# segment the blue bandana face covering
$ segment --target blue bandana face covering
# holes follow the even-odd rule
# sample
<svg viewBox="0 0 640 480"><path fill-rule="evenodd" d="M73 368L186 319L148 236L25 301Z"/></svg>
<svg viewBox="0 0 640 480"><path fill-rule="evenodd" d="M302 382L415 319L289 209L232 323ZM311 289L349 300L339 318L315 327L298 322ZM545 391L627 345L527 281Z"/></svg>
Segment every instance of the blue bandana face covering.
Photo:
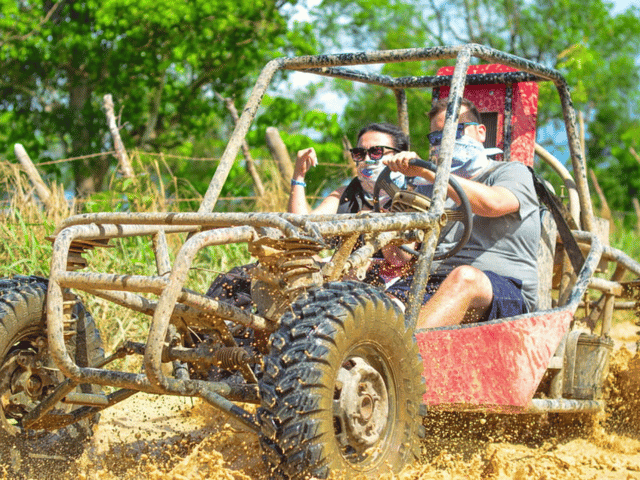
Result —
<svg viewBox="0 0 640 480"><path fill-rule="evenodd" d="M497 152L487 152L482 143L475 139L465 135L458 139L455 143L451 167L451 173L464 178L472 179L480 173L490 162L487 157L487 153L499 153ZM432 148L431 154L432 158L437 158L440 150L440 145Z"/></svg>

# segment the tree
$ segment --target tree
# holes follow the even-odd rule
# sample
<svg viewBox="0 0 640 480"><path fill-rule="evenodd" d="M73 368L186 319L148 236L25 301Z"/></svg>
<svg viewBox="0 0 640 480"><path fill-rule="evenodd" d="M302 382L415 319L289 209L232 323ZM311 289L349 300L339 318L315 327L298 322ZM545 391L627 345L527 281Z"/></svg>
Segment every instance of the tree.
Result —
<svg viewBox="0 0 640 480"><path fill-rule="evenodd" d="M612 152L628 152L630 133L635 128L640 111L640 73L637 65L640 48L640 10L635 6L617 15L611 14L611 4L600 0L539 0L535 2L520 0L497 1L493 0L419 0L405 1L323 0L313 12L313 21L327 50L382 49L465 43L480 43L530 59L561 71L569 83L575 108L584 112L587 120L587 147L590 166L604 168L619 162L630 162L631 156L621 153L620 159L612 157ZM339 83L350 100L345 109L345 129L349 131L368 120L395 120L395 100L391 93L367 86L356 88ZM409 92L409 112L413 144L419 153L429 128L423 114L430 105L430 92ZM552 84L541 84L540 103L555 108L542 110L538 120L539 128L563 129L557 94ZM381 72L396 75L411 75L414 67L421 74L430 73L420 65L413 67L399 64L385 66ZM626 192L627 204L619 204L624 208L630 208L630 192ZM547 142L553 142L553 136L547 136ZM557 151L557 145L545 145Z"/></svg>
<svg viewBox="0 0 640 480"><path fill-rule="evenodd" d="M301 41L296 30L289 31L281 10L293 2L265 0L226 0L178 2L170 0L67 0L31 2L0 0L0 107L0 152L10 158L13 144L22 142L33 157L42 159L79 156L103 151L111 147L102 108L102 95L111 92L120 110L127 135L123 135L127 147L195 155L204 151L210 155L220 148L220 137L229 123L225 108L213 96L214 91L226 96L241 97L258 69L270 59L285 52L308 53L309 44ZM73 167L76 189L84 194L101 189L106 175L114 166L113 159L105 157L76 162Z"/></svg>

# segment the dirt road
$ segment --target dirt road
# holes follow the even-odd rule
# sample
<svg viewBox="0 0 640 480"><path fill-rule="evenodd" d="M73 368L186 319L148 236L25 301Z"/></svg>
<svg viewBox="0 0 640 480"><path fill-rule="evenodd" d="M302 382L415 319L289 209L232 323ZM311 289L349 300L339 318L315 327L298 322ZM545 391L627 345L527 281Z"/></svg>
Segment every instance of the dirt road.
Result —
<svg viewBox="0 0 640 480"><path fill-rule="evenodd" d="M640 354L635 353L635 326L623 324L614 329L617 347L612 362L608 385L610 399L608 411L593 428L572 428L583 424L575 419L558 423L552 418L502 416L439 415L424 419L427 430L421 462L408 467L396 478L405 479L598 479L640 479ZM56 471L68 478L109 480L114 479L267 479L256 437L198 400L138 394L119 406L104 413L88 449L79 460L71 462L57 461L55 467L42 463L25 467L25 478L63 478L51 473Z"/></svg>

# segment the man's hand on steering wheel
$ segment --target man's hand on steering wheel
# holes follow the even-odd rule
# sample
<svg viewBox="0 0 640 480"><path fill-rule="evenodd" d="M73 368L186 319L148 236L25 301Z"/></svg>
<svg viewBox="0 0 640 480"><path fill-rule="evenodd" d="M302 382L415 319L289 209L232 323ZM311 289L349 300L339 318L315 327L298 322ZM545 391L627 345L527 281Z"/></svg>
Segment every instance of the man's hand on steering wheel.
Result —
<svg viewBox="0 0 640 480"><path fill-rule="evenodd" d="M421 168L414 163L412 163L412 160L421 160L421 159L416 152L408 151L400 152L390 157L383 160L383 163L393 172L399 172L403 174L407 177L421 177L433 183L435 176L435 168L432 170L426 167L426 173L424 168Z"/></svg>
<svg viewBox="0 0 640 480"><path fill-rule="evenodd" d="M374 187L373 196L375 211L380 211L379 198L382 189L393 199L401 189L390 180L391 171L403 173L406 177L417 176L424 178L430 182L434 182L436 166L431 162L420 159L415 152L401 152L382 162L387 166L379 176ZM449 184L460 200L459 207L452 209L444 209L447 216L447 223L442 231L447 233L455 223L460 222L463 226L463 231L460 237L449 250L436 254L433 259L439 260L453 256L461 250L468 240L471 234L472 224L472 212L470 203L463 189L453 176L449 176ZM430 199L424 195L412 191L413 195L426 199L426 204L430 204Z"/></svg>

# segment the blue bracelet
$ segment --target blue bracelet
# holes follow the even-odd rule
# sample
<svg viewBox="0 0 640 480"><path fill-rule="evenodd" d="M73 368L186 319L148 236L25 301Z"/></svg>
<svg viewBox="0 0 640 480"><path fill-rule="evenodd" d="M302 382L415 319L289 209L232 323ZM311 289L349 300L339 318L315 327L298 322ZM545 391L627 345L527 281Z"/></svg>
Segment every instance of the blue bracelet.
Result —
<svg viewBox="0 0 640 480"><path fill-rule="evenodd" d="M303 186L301 187L306 187L306 183L304 182L298 181L294 179L291 180L291 185L292 187L298 185Z"/></svg>

